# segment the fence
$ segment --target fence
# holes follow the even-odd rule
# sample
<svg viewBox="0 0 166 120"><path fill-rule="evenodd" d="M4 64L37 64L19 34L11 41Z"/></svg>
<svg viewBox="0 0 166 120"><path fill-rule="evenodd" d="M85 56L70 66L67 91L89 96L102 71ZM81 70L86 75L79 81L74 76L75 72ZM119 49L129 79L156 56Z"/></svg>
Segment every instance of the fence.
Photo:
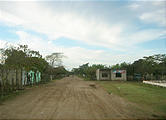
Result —
<svg viewBox="0 0 166 120"><path fill-rule="evenodd" d="M146 74L148 75L140 76L142 75L138 76L134 76L130 75L127 76L127 80L129 81L138 80L136 81L150 80L166 80L166 75L160 75Z"/></svg>
<svg viewBox="0 0 166 120"><path fill-rule="evenodd" d="M0 69L0 95L3 96L9 93L10 92L17 90L24 89L24 88L26 85L30 85L39 84L37 83L41 82L41 73L39 71L35 72L31 71L27 72L21 69L15 70L4 69Z"/></svg>

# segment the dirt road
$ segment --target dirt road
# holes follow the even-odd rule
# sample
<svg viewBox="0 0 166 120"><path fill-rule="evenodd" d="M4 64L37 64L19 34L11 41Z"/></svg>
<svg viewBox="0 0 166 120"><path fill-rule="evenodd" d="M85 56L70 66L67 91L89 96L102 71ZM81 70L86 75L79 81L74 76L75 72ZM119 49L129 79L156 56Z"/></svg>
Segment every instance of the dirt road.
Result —
<svg viewBox="0 0 166 120"><path fill-rule="evenodd" d="M118 119L127 118L131 119L138 118L152 118L150 113L144 111L138 106L128 102L124 100L124 99L114 95L109 95L103 88L96 84L96 88L92 86L88 86L94 82L84 81L77 77L67 77L60 80L43 85L41 85L37 88L33 88L28 90L22 95L16 97L16 98L7 101L0 105L0 119L57 119L98 119L102 120L103 119Z"/></svg>

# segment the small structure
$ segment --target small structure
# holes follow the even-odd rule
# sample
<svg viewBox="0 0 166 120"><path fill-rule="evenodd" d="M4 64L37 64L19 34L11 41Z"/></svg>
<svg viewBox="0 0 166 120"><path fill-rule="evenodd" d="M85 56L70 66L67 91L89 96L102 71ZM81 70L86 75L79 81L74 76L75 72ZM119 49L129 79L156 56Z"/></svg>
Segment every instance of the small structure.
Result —
<svg viewBox="0 0 166 120"><path fill-rule="evenodd" d="M158 81L160 80L154 80L152 81L143 81L143 83L148 84L154 85L157 86L166 87L166 81L164 80Z"/></svg>
<svg viewBox="0 0 166 120"><path fill-rule="evenodd" d="M104 69L97 69L96 74L97 81L98 80L122 80L126 81L126 70L118 70Z"/></svg>

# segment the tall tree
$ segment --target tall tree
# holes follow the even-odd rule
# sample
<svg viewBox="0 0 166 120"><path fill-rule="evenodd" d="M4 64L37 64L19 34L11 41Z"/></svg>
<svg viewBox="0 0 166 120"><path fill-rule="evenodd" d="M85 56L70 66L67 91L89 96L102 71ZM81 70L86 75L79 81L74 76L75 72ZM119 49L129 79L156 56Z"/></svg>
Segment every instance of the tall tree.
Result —
<svg viewBox="0 0 166 120"><path fill-rule="evenodd" d="M51 55L48 55L47 54L46 59L52 67L57 67L62 66L62 58L64 58L65 57L63 53L52 53Z"/></svg>
<svg viewBox="0 0 166 120"><path fill-rule="evenodd" d="M50 73L51 71L51 73L50 77L52 81L53 77L53 70L55 67L59 67L62 66L62 58L64 58L65 57L63 53L52 53L51 55L48 55L47 54L46 59L49 63L51 67L52 67Z"/></svg>

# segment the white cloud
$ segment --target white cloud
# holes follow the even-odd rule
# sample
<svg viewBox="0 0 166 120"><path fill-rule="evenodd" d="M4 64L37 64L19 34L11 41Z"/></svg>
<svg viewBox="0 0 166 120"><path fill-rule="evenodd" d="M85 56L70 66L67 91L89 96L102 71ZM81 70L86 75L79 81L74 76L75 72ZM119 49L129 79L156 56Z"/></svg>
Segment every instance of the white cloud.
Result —
<svg viewBox="0 0 166 120"><path fill-rule="evenodd" d="M129 9L130 8L136 13L135 15L141 20L147 23L153 24L155 23L157 25L162 26L166 26L166 1L162 1L158 0L160 1L141 1L143 2L137 1L133 2L129 5Z"/></svg>
<svg viewBox="0 0 166 120"><path fill-rule="evenodd" d="M143 55L141 52L137 54L127 54L125 53L116 55L108 51L98 50L91 50L80 47L71 47L67 48L62 46L58 46L54 45L52 41L60 37L63 37L84 42L88 44L96 46L100 46L122 51L128 51L132 49L135 44L151 40L156 39L162 36L165 36L165 32L161 30L148 29L131 32L128 32L128 26L134 26L123 23L123 21L116 23L110 23L103 21L97 19L92 16L86 16L78 13L74 11L67 11L63 12L57 9L53 9L46 7L42 4L33 2L26 3L22 2L16 2L10 3L2 3L0 7L0 21L10 26L21 26L25 29L30 30L41 33L47 35L49 40L45 40L40 36L35 36L26 32L21 30L16 32L20 39L16 43L29 45L30 48L41 52L44 56L53 52L63 52L68 58L64 59L64 63L68 68L75 67L81 64L88 62L93 63L112 64L119 63L125 61L130 62L139 58ZM154 22L165 24L163 18L159 17L164 13L157 11L155 11L160 13L153 13L144 11L140 17L141 20L149 22L150 18ZM138 3L130 7L139 10L140 6L141 7ZM145 54L149 54L152 52L144 52L144 56ZM160 14L157 18L153 18L154 16Z"/></svg>
<svg viewBox="0 0 166 120"><path fill-rule="evenodd" d="M8 42L4 40L0 40L0 48L4 48L9 47L13 45L15 45L11 42Z"/></svg>
<svg viewBox="0 0 166 120"><path fill-rule="evenodd" d="M130 3L129 8L134 9L138 9L140 6L140 4L134 3L132 4L131 5Z"/></svg>
<svg viewBox="0 0 166 120"><path fill-rule="evenodd" d="M89 50L84 48L78 47L72 47L68 48L61 46L57 46L53 44L48 41L46 41L39 37L37 37L33 35L27 33L23 31L19 31L15 32L19 35L19 41L14 44L26 44L30 47L29 48L36 50L36 51L40 51L43 56L45 56L54 52L60 52L64 53L67 58L64 59L64 64L67 68L71 69L73 67L78 67L78 65L88 62L91 62L95 60L99 63L100 59L100 57L103 53L105 51L97 50Z"/></svg>
<svg viewBox="0 0 166 120"><path fill-rule="evenodd" d="M19 37L19 41L14 42L16 43L10 43L9 41L8 45L10 44L14 45L21 44L25 44L29 46L29 48L40 52L43 56L43 57L54 52L60 52L64 53L65 57L66 56L68 57L63 59L64 63L63 63L66 68L70 70L74 67L78 67L79 65L87 63L94 64L100 64L111 65L124 62L124 61L128 62L132 62L142 57L147 55L147 56L155 53L155 51L148 51L142 50L135 52L133 50L128 53L126 53L116 54L108 51L100 50L93 50L87 49L80 47L70 47L58 46L54 44L49 41L43 40L43 39L39 37L28 33L23 31L17 31L16 33ZM7 42L0 40L1 45L0 48L6 47L5 46Z"/></svg>
<svg viewBox="0 0 166 120"><path fill-rule="evenodd" d="M51 11L48 9L38 5L34 3L29 6L28 5L24 6L23 5L18 3L14 9L17 12L13 13L9 12L10 11L5 11L1 10L0 19L1 21L5 21L8 25L13 25L13 24L22 26L25 28L31 29L38 32L46 34L50 39L54 39L55 40L60 37L66 37L71 39L78 40L85 42L92 45L97 45L112 48L118 46L120 42L119 43L120 39L119 36L123 29L123 25L120 24L116 25L110 25L101 21L96 21L95 19L91 18L87 18L78 14L73 12L69 12L61 13Z"/></svg>
<svg viewBox="0 0 166 120"><path fill-rule="evenodd" d="M23 20L17 17L16 16L9 13L5 11L2 11L0 8L0 21L5 22L5 24L7 24L11 26L20 25L22 25L24 23Z"/></svg>
<svg viewBox="0 0 166 120"><path fill-rule="evenodd" d="M123 34L127 29L128 25L122 22L117 24L111 24L104 21L97 20L96 18L90 17L85 16L77 13L77 12L70 11L62 12L58 10L54 10L47 8L39 3L32 2L27 5L26 3L21 3L17 2L12 6L11 4L10 9L5 9L7 8L0 9L1 11L0 17L0 21L4 21L6 24L11 25L17 25L22 26L26 29L34 30L34 31L48 35L49 39L51 40L55 40L60 37L64 37L72 39L81 41L91 45L95 45L124 51L128 46L129 48L129 44L125 44L128 39L127 35L126 37L125 35L125 39ZM131 35L134 33L130 33Z"/></svg>
<svg viewBox="0 0 166 120"><path fill-rule="evenodd" d="M19 31L15 32L19 35L19 41L14 44L26 44L32 49L38 51L44 56L45 56L54 52L60 52L64 53L65 56L67 56L67 58L64 58L64 66L69 69L74 68L72 67L77 67L82 64L84 64L88 62L91 64L101 64L112 65L118 63L124 62L124 61L128 62L132 62L144 56L145 55L150 55L156 53L153 51L147 51L141 50L136 52L132 51L129 54L124 52L125 53L118 54L112 53L108 51L100 50L92 50L79 47L70 47L58 46L49 42L49 41L44 40L41 38L27 33L23 31ZM143 53L145 54L142 54Z"/></svg>
<svg viewBox="0 0 166 120"><path fill-rule="evenodd" d="M166 32L162 30L152 29L147 29L149 30L144 30L136 32L132 35L129 36L128 40L129 46L134 44L146 42L151 40L158 39L162 37L166 37L166 33L165 35Z"/></svg>
<svg viewBox="0 0 166 120"><path fill-rule="evenodd" d="M0 48L4 48L7 43L6 41L0 40Z"/></svg>
<svg viewBox="0 0 166 120"><path fill-rule="evenodd" d="M165 7L166 3L166 1L162 0L157 0L159 1L151 1L154 6L161 7Z"/></svg>
<svg viewBox="0 0 166 120"><path fill-rule="evenodd" d="M152 23L156 23L162 26L166 26L166 9L163 9L154 11L150 12L147 12L143 13L140 17L140 19L145 21L146 22Z"/></svg>
<svg viewBox="0 0 166 120"><path fill-rule="evenodd" d="M24 26L22 27L33 30L48 35L49 39L54 40L55 40L60 37L64 37L76 40L79 40L91 45L96 45L115 49L122 50L126 49L127 45L124 44L128 38L129 37L124 38L123 32L126 31L127 25L119 23L120 24L114 24L114 25L101 21L96 20L96 18L91 17L87 17L72 11L73 12L70 11L62 12L58 10L54 10L47 8L39 3L34 2L26 3L15 2L10 6L11 10L5 9L0 9L0 20L3 21L8 24ZM161 16L157 14L143 13L140 18L143 20L149 21L149 20L157 22L161 22L161 24L165 24L164 18L160 17ZM140 6L136 3L131 5L132 7L137 8ZM159 16L154 17L156 19L152 19L154 16L154 14ZM159 13L163 14L162 10ZM131 35L134 33L130 33ZM134 41L131 43L135 43Z"/></svg>

